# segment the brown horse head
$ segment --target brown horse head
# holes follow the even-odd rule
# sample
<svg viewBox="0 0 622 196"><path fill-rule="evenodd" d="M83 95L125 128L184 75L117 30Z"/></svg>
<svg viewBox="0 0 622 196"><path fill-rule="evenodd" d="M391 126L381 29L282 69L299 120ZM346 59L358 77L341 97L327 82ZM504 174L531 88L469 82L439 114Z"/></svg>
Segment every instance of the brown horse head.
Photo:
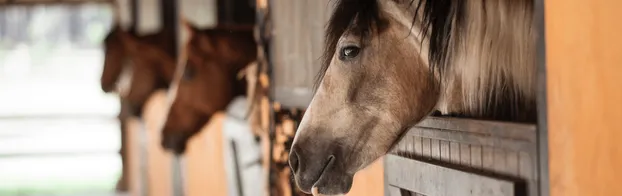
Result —
<svg viewBox="0 0 622 196"><path fill-rule="evenodd" d="M245 81L236 77L238 72L256 59L257 51L252 28L226 27L221 26L213 29L199 30L193 27L189 27L191 33L190 40L186 46L184 52L187 57L185 64L180 64L180 68L176 75L174 86L170 91L173 98L162 132L162 146L178 154L183 153L189 138L200 130L209 120L214 113L224 110L234 97L245 93Z"/></svg>
<svg viewBox="0 0 622 196"><path fill-rule="evenodd" d="M337 2L326 32L325 57L317 90L299 126L290 153L290 162L296 183L303 191L317 195L340 195L349 192L354 174L388 152L401 138L407 130L436 109L444 114L457 113L475 117L498 117L500 110L515 114L532 107L533 99L535 41L531 0L464 1L460 0L365 0L342 0Z"/></svg>
<svg viewBox="0 0 622 196"><path fill-rule="evenodd" d="M127 65L126 61L127 59L125 48L125 45L123 44L121 36L125 33L118 25L115 25L110 31L103 41L104 51L104 64L103 71L101 76L100 83L102 90L107 93L112 92L116 87L118 81L120 77L123 67Z"/></svg>
<svg viewBox="0 0 622 196"><path fill-rule="evenodd" d="M159 33L142 36L138 36L115 27L104 40L105 50L105 60L101 81L102 89L106 92L111 92L118 84L119 94L122 99L126 100L133 115L140 116L144 105L149 96L158 89L167 88L172 80L176 64L175 59L165 51L174 46L167 42L168 38L163 31ZM125 71L129 72L129 83L123 83L120 76Z"/></svg>

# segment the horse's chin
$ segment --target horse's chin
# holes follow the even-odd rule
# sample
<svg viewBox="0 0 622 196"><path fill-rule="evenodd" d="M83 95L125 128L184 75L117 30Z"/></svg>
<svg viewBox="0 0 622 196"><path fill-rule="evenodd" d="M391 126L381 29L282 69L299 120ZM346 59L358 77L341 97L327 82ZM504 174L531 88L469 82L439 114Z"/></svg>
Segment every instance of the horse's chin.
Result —
<svg viewBox="0 0 622 196"><path fill-rule="evenodd" d="M319 191L317 187L314 187L312 190L312 195L315 196L343 196L346 194L335 194L331 195L323 194L319 193Z"/></svg>
<svg viewBox="0 0 622 196"><path fill-rule="evenodd" d="M314 196L331 196L344 195L350 191L352 185L353 179L353 175L345 174L341 172L332 172L326 171L318 180L312 187L311 192Z"/></svg>

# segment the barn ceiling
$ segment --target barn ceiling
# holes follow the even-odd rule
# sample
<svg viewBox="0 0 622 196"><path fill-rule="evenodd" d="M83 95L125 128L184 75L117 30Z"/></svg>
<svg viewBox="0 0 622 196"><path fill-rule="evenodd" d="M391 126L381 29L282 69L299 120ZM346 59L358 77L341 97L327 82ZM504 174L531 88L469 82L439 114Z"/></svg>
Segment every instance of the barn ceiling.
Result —
<svg viewBox="0 0 622 196"><path fill-rule="evenodd" d="M0 6L13 5L25 5L46 4L67 4L80 3L93 2L102 3L106 3L113 2L110 0L0 0Z"/></svg>

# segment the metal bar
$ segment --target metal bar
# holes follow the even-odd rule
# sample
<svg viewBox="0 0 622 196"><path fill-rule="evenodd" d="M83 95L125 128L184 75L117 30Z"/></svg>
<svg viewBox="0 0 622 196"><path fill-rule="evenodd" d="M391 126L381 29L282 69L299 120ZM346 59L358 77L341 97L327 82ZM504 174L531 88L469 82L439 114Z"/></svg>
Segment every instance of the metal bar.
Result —
<svg viewBox="0 0 622 196"><path fill-rule="evenodd" d="M237 150L235 140L230 140L230 143L234 161L234 172L236 177L236 181L238 193L238 195L243 196L245 195L244 192L242 180L241 170Z"/></svg>

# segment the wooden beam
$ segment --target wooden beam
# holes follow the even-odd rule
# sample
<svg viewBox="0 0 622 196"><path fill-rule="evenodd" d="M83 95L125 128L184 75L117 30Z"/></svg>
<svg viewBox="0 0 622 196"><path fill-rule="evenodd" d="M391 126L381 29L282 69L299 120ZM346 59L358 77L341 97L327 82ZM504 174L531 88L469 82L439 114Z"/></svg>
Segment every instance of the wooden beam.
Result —
<svg viewBox="0 0 622 196"><path fill-rule="evenodd" d="M137 36L140 20L140 13L139 15L140 9L139 10L140 5L139 0L130 0L130 10L131 20L129 32Z"/></svg>
<svg viewBox="0 0 622 196"><path fill-rule="evenodd" d="M112 0L0 0L0 6L25 6L46 5L59 5L57 4L64 5L80 4L87 3L98 3L107 4L112 3Z"/></svg>
<svg viewBox="0 0 622 196"><path fill-rule="evenodd" d="M622 0L595 0L591 1L575 0L547 0L545 5L547 78L550 190L552 196L606 195L622 195L622 144L622 126L620 122L622 118L622 36L622 28L620 24Z"/></svg>
<svg viewBox="0 0 622 196"><path fill-rule="evenodd" d="M166 31L166 35L170 36L171 45L178 47L171 48L167 48L167 53L176 58L178 54L180 40L179 33L179 23L178 8L179 8L177 0L160 0L162 28L163 31Z"/></svg>
<svg viewBox="0 0 622 196"><path fill-rule="evenodd" d="M443 196L519 196L515 194L522 188L518 183L512 181L485 176L453 169L393 155L387 155L385 158L388 176L387 184L420 194L426 195Z"/></svg>
<svg viewBox="0 0 622 196"><path fill-rule="evenodd" d="M546 79L546 65L545 61L546 57L546 51L545 47L546 43L545 39L544 10L544 0L535 0L535 8L534 17L538 28L537 53L536 61L537 63L537 110L538 115L537 118L537 154L538 164L537 168L538 174L537 178L539 179L537 189L539 196L549 196L549 181L548 158L549 155L548 150L548 132L547 103L546 96L547 98Z"/></svg>

